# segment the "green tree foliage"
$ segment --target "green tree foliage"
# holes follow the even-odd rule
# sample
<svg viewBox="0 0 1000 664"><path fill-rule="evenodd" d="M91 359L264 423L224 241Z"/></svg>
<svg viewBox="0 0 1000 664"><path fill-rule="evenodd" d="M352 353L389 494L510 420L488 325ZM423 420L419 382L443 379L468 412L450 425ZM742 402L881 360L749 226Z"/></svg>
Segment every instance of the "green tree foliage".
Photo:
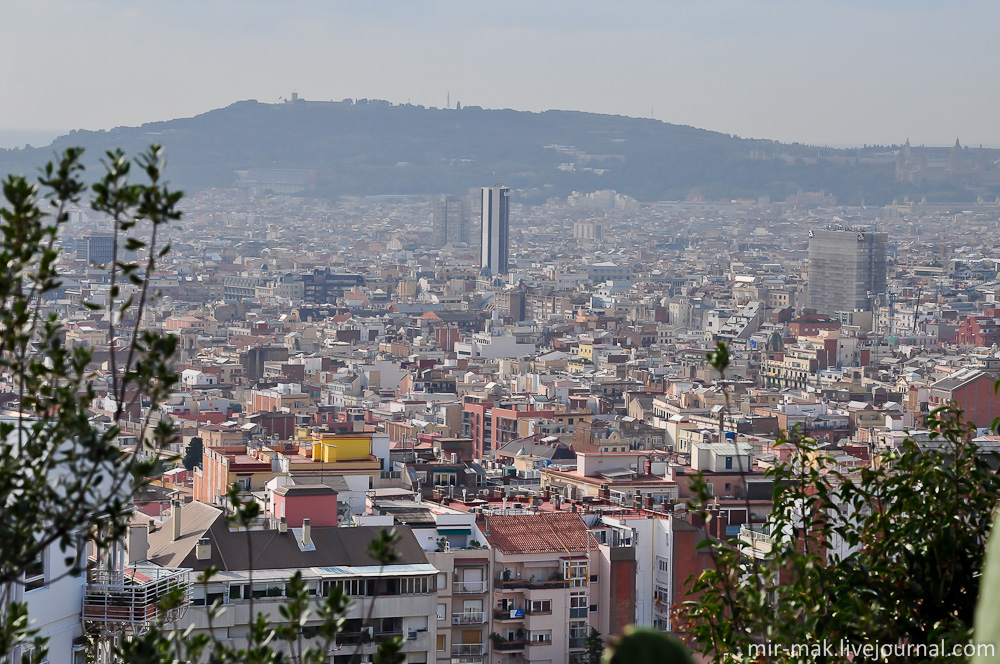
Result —
<svg viewBox="0 0 1000 664"><path fill-rule="evenodd" d="M144 397L153 412L169 395L178 378L169 361L176 347L174 338L141 328L142 313L153 297L149 280L169 247L160 244L162 226L180 218L181 195L163 181L163 151L155 145L130 161L120 150L105 154L103 175L89 189L82 180L81 149L70 149L43 168L37 182L13 175L2 182L4 201L0 208L0 368L18 390L13 416L0 420L0 606L0 662L12 662L12 653L23 650L22 664L48 661L45 642L32 627L26 604L14 600L25 571L46 551L61 551L72 574L81 571L81 543L87 539L102 548L122 539L131 513L132 495L155 472L158 451L175 437L168 424L140 429L135 449L122 449L117 445L124 412ZM91 637L92 654L138 664L165 664L179 661L260 664L284 662L324 663L343 626L349 599L336 589L320 599L310 594L300 574L286 585L287 603L280 608L280 620L272 622L253 610L247 645L238 648L219 633L184 635L166 623L166 616L184 600L183 588L174 589L160 604L159 620L143 635L113 643ZM109 321L109 337L131 339L126 347L111 345L108 394L117 408L106 431L93 426L86 410L96 397L88 367L92 358L89 349L68 349L63 342L63 327L55 315L46 313L46 304L60 288L58 237L71 205L87 205L110 218L114 233L114 259L108 267L109 297L104 305L83 304ZM370 556L383 567L398 561L396 532L385 531L367 547ZM258 515L258 503L242 503L235 485L229 495L233 522L245 531ZM380 640L373 660L381 664L401 664L403 639ZM374 601L370 604L365 623L373 622ZM215 572L209 569L199 581L207 584ZM360 643L353 652L353 661L361 661ZM210 619L218 618L220 605L211 608ZM189 448L189 456L202 443L197 438ZM138 261L123 260L126 253L139 255Z"/></svg>
<svg viewBox="0 0 1000 664"><path fill-rule="evenodd" d="M44 167L35 183L22 176L8 176L2 183L4 201L0 213L0 370L16 387L15 414L0 421L0 566L0 653L5 653L28 636L23 606L13 602L15 587L26 567L54 545L63 554L68 565L75 567L81 562L80 547L84 536L102 546L122 535L136 482L153 468L140 454L127 454L117 446L121 416L142 394L157 402L166 397L177 378L168 361L175 348L174 339L140 328L142 313L151 296L148 278L167 249L157 244L160 227L181 217L177 205L182 196L162 181L163 154L156 145L130 161L119 150L105 154L103 175L91 187L89 206L110 218L116 238L113 263L109 266L109 297L104 305L83 303L88 309L102 312L109 325L109 338L122 337L132 340L125 349L111 346L109 394L116 404L112 424L103 432L92 425L86 408L96 396L88 369L92 354L87 348L68 349L63 341L63 327L55 314L46 313L46 303L60 287L57 240L71 205L80 204L87 189L82 180L81 149L70 149ZM138 438L160 447L173 435L168 426L146 427ZM143 253L142 261L123 261L125 250Z"/></svg>
<svg viewBox="0 0 1000 664"><path fill-rule="evenodd" d="M857 471L842 471L814 440L794 430L777 442L791 453L790 459L766 473L775 482L773 510L764 527L770 551L760 550L752 540L706 541L715 565L692 581L696 599L683 605L679 616L693 648L714 661L845 662L843 647L917 645L901 655L901 649L853 658L857 661L958 661L951 648L970 643L986 543L1000 492L1000 479L990 465L991 457L971 441L976 429L962 420L960 411L948 407L934 410L926 420L932 440L920 444L907 438L898 450L877 455L874 466ZM699 478L693 507L704 520L710 520L708 486Z"/></svg>
<svg viewBox="0 0 1000 664"><path fill-rule="evenodd" d="M614 640L608 650L604 653L602 661L606 664L692 664L692 659L686 648L674 638L654 628L629 626L620 638Z"/></svg>
<svg viewBox="0 0 1000 664"><path fill-rule="evenodd" d="M201 464L204 450L203 441L201 437L193 437L186 448L184 457L182 462L184 467L190 472L197 466Z"/></svg>
<svg viewBox="0 0 1000 664"><path fill-rule="evenodd" d="M600 632L592 626L585 640L585 644L587 655L587 664L600 664L605 649L603 639Z"/></svg>

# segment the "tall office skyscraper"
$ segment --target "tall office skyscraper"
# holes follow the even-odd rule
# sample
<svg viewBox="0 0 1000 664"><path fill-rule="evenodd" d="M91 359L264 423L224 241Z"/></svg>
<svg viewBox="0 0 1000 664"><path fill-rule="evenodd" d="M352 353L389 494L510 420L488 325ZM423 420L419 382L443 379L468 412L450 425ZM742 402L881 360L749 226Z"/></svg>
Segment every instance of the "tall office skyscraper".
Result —
<svg viewBox="0 0 1000 664"><path fill-rule="evenodd" d="M501 186L482 188L481 264L481 275L488 276L506 275L509 270L509 220L510 188Z"/></svg>
<svg viewBox="0 0 1000 664"><path fill-rule="evenodd" d="M888 233L863 228L859 229L833 229L811 230L809 243L808 296L809 307L816 309L818 313L831 314L842 311L871 310L873 295L887 291L887 259Z"/></svg>
<svg viewBox="0 0 1000 664"><path fill-rule="evenodd" d="M77 257L92 265L109 265L113 262L114 237L113 233L96 232L85 235L77 242ZM120 260L125 258L125 253L123 249Z"/></svg>
<svg viewBox="0 0 1000 664"><path fill-rule="evenodd" d="M463 197L450 195L440 196L435 202L433 213L433 246L440 248L449 243L464 243L469 241L467 205Z"/></svg>

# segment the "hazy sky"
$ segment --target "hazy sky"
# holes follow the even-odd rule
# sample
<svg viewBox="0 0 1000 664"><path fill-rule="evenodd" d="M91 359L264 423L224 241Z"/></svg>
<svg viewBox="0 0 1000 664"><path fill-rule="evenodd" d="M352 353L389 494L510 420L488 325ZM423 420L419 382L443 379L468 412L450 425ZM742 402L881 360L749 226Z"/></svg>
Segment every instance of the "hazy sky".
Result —
<svg viewBox="0 0 1000 664"><path fill-rule="evenodd" d="M891 143L909 138L916 144L949 144L959 135L964 144L1000 145L998 65L1000 2L951 0L759 0L755 1L669 0L398 0L353 2L290 0L2 0L0 129L98 129L194 115L244 99L274 102L296 90L306 99L380 98L429 106L456 104L538 111L555 108L649 117L751 137L826 144Z"/></svg>

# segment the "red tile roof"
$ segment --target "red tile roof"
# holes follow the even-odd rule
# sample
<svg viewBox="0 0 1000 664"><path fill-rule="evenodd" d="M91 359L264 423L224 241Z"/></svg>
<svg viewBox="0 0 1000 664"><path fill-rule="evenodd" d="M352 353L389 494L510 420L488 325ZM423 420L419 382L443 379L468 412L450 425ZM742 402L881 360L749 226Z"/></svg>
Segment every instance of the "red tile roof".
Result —
<svg viewBox="0 0 1000 664"><path fill-rule="evenodd" d="M590 539L589 550L597 550L599 542L589 533L586 525L578 513L550 512L542 512L538 514L504 515L490 515L487 538L490 544L504 554L547 553L575 553L588 551L588 536Z"/></svg>

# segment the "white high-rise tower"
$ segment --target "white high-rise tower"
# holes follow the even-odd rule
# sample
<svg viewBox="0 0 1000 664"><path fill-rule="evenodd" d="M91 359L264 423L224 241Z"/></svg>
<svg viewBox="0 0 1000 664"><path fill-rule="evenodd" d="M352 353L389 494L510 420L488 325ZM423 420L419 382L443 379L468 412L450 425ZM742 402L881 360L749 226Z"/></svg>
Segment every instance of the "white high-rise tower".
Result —
<svg viewBox="0 0 1000 664"><path fill-rule="evenodd" d="M509 220L510 188L502 186L482 187L481 265L481 276L494 276L505 275L509 270Z"/></svg>

